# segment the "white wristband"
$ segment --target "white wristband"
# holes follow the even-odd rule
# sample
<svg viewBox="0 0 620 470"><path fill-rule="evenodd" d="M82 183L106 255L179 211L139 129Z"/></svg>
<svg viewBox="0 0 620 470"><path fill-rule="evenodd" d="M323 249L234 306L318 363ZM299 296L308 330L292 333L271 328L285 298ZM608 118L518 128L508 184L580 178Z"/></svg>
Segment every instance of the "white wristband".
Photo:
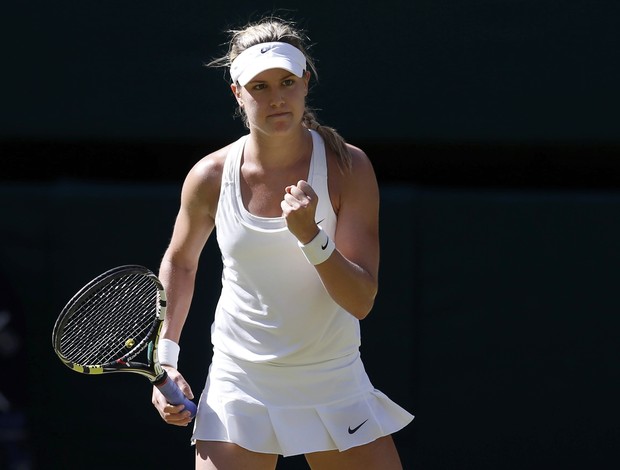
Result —
<svg viewBox="0 0 620 470"><path fill-rule="evenodd" d="M158 359L160 364L170 366L176 369L178 364L178 359L180 351L180 346L176 342L164 338L160 338L158 344Z"/></svg>
<svg viewBox="0 0 620 470"><path fill-rule="evenodd" d="M319 232L311 241L304 245L300 241L298 244L308 261L313 265L321 264L329 258L335 249L335 244L323 229L319 225Z"/></svg>

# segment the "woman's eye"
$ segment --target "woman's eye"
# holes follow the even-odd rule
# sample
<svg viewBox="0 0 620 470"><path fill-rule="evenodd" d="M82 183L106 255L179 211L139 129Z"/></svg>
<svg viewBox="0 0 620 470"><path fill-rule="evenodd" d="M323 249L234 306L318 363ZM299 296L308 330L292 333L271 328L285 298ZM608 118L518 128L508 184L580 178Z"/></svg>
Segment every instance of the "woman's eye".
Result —
<svg viewBox="0 0 620 470"><path fill-rule="evenodd" d="M287 86L292 86L294 84L294 80L292 79L287 79L283 81L283 85L289 87Z"/></svg>
<svg viewBox="0 0 620 470"><path fill-rule="evenodd" d="M253 88L255 90L261 90L267 87L266 86L266 85L261 83L260 84L256 84Z"/></svg>

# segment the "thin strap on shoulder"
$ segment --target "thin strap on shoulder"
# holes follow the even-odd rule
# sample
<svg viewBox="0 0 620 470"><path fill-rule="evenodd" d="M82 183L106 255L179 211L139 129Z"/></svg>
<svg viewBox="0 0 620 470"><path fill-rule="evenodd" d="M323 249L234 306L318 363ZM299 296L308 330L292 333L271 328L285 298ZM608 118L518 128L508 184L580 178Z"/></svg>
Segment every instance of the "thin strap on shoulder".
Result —
<svg viewBox="0 0 620 470"><path fill-rule="evenodd" d="M326 148L324 140L320 134L316 131L311 131L313 142L313 159L312 163L313 167L313 176L322 176L327 177L327 165Z"/></svg>
<svg viewBox="0 0 620 470"><path fill-rule="evenodd" d="M244 135L232 144L229 149L225 160L224 165L222 176L222 184L227 183L233 183L235 179L235 172L238 167L238 163L242 153L246 140L248 136Z"/></svg>

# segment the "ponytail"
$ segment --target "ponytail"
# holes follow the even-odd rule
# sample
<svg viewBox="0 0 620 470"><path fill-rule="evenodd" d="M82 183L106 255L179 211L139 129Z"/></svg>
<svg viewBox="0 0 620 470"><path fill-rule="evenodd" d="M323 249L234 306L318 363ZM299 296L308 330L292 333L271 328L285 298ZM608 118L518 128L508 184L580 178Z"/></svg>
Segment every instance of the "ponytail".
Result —
<svg viewBox="0 0 620 470"><path fill-rule="evenodd" d="M345 140L334 128L322 125L318 122L313 112L306 108L302 120L303 125L307 128L316 131L324 140L328 148L335 152L339 169L344 173L349 172L352 167L352 158Z"/></svg>

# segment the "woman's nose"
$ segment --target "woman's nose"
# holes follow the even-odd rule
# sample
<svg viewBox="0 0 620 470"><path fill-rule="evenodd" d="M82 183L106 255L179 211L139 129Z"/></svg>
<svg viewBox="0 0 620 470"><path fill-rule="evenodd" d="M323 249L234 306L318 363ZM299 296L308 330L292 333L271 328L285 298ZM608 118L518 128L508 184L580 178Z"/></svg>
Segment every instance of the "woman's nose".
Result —
<svg viewBox="0 0 620 470"><path fill-rule="evenodd" d="M274 93L273 91L270 101L271 108L272 107L276 108L280 106L284 103L284 99L282 95L279 91L275 91Z"/></svg>

